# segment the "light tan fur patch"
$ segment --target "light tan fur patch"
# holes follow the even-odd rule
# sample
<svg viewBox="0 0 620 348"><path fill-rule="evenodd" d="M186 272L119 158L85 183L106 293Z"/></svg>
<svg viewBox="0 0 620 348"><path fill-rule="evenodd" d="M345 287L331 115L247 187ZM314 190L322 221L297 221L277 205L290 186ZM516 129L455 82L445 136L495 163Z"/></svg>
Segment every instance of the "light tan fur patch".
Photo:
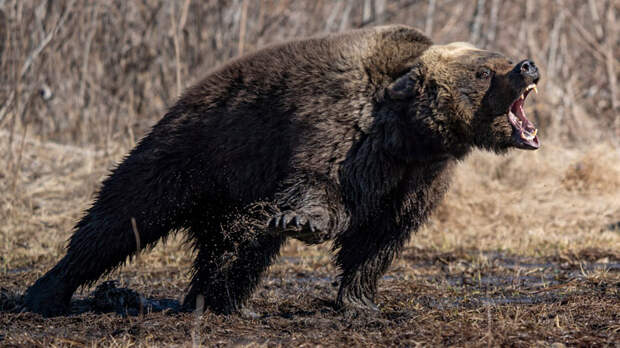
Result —
<svg viewBox="0 0 620 348"><path fill-rule="evenodd" d="M481 51L471 44L466 42L454 42L449 44L443 45L434 45L428 48L421 56L421 60L429 63L447 59L453 59L468 53L472 51Z"/></svg>

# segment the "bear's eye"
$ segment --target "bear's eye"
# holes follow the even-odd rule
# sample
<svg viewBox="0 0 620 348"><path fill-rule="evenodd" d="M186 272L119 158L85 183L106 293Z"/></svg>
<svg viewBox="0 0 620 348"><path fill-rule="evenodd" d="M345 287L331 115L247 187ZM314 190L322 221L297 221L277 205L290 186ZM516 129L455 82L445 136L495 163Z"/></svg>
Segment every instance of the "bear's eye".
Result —
<svg viewBox="0 0 620 348"><path fill-rule="evenodd" d="M490 69L486 68L483 68L479 70L477 74L477 78L482 80L486 80L490 78L492 73Z"/></svg>

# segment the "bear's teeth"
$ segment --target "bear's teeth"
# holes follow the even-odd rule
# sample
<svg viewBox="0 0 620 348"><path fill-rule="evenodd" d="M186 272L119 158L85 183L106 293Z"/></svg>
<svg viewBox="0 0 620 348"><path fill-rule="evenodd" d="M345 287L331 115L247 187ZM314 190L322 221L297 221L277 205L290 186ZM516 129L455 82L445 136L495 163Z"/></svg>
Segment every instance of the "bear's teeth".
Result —
<svg viewBox="0 0 620 348"><path fill-rule="evenodd" d="M535 136L531 134L527 134L523 133L522 135L522 139L523 138L526 140L530 140L534 139Z"/></svg>
<svg viewBox="0 0 620 348"><path fill-rule="evenodd" d="M526 131L521 133L521 137L526 140L532 140L536 137L537 133L537 129L533 129L535 130L531 133L530 133Z"/></svg>
<svg viewBox="0 0 620 348"><path fill-rule="evenodd" d="M533 89L536 94L538 93L537 88L538 87L534 84L531 84L526 87L526 91L529 91Z"/></svg>

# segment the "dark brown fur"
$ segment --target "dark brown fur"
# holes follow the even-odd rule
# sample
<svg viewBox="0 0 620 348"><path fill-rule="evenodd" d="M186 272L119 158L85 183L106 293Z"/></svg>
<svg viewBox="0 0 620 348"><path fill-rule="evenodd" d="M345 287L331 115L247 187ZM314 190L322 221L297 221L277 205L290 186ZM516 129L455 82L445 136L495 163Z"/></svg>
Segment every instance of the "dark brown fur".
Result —
<svg viewBox="0 0 620 348"><path fill-rule="evenodd" d="M73 292L81 285L92 283L136 253L136 243L130 220L136 218L142 247L151 246L171 231L186 228L197 252L192 282L184 305L193 309L197 294L203 294L208 308L226 313L239 309L251 294L261 276L288 236L314 243L332 239L342 275L337 304L346 307L373 308L377 282L409 236L423 223L446 192L453 166L474 146L502 151L510 145L510 125L499 115L490 115L487 109L500 109L484 96L492 92L510 99L515 92L505 81L512 66L499 54L471 50L458 60L431 57L427 52L440 55L448 49L428 50L432 42L414 29L402 26L388 26L292 42L268 48L233 61L217 70L187 92L104 182L96 201L76 227L65 257L25 293L25 304L32 310L49 316L66 312ZM485 64L498 71L492 82L476 80L476 69ZM239 231L239 221L254 220L252 234Z"/></svg>

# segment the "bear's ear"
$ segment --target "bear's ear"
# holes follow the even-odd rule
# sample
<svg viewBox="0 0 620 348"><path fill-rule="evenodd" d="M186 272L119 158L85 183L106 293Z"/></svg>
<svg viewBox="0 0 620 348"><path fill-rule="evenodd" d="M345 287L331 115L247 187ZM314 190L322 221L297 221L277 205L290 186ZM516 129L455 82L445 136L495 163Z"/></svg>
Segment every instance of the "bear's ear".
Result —
<svg viewBox="0 0 620 348"><path fill-rule="evenodd" d="M414 82L408 73L399 78L387 87L388 95L393 99L400 100L410 98L414 95Z"/></svg>
<svg viewBox="0 0 620 348"><path fill-rule="evenodd" d="M390 98L397 100L407 99L413 97L416 93L416 85L418 82L420 74L420 68L416 66L392 83L387 87L387 92Z"/></svg>

